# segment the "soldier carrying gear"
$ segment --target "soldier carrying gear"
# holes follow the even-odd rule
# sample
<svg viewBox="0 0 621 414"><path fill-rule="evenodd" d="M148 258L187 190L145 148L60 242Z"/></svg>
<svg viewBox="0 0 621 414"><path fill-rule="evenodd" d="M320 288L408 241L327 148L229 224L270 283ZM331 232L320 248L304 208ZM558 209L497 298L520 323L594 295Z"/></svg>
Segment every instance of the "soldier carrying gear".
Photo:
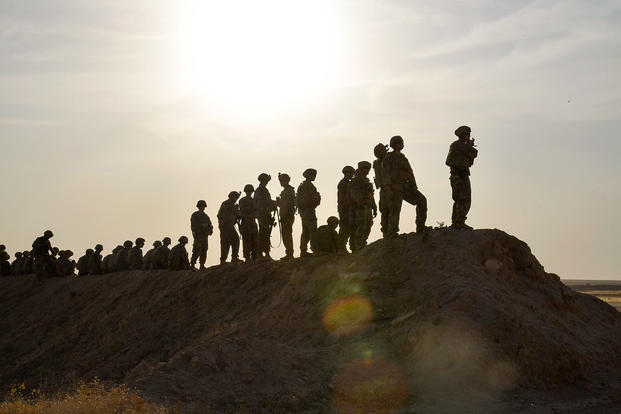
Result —
<svg viewBox="0 0 621 414"><path fill-rule="evenodd" d="M228 198L221 205L217 214L219 230L220 230L220 241L221 251L220 262L221 264L225 263L228 256L229 248L231 251L231 262L238 262L240 261L238 257L240 240L237 232L235 226L239 218L239 208L236 203L240 196L239 192L234 191L229 193Z"/></svg>
<svg viewBox="0 0 621 414"><path fill-rule="evenodd" d="M21 274L25 274L24 275L33 273L33 260L30 251L23 251L22 254L24 259L21 270Z"/></svg>
<svg viewBox="0 0 621 414"><path fill-rule="evenodd" d="M368 237L373 223L373 219L377 214L377 207L374 198L374 191L373 186L368 178L371 167L371 163L364 161L358 162L358 169L349 186L350 194L352 217L352 227L353 229L351 237L350 246L353 252L357 251L366 246Z"/></svg>
<svg viewBox="0 0 621 414"><path fill-rule="evenodd" d="M23 253L21 252L16 252L15 255L15 259L11 264L11 273L13 276L17 276L21 275L21 271L24 259L23 258Z"/></svg>
<svg viewBox="0 0 621 414"><path fill-rule="evenodd" d="M131 250L130 254L128 258L128 268L131 270L138 270L142 269L143 265L143 257L142 248L144 247L145 241L143 238L140 237L135 240L135 245Z"/></svg>
<svg viewBox="0 0 621 414"><path fill-rule="evenodd" d="M157 269L168 269L168 260L170 252L169 247L171 243L171 239L168 237L164 237L162 240L162 245L157 248L153 254L153 264L152 268Z"/></svg>
<svg viewBox="0 0 621 414"><path fill-rule="evenodd" d="M38 278L45 277L50 277L54 275L54 270L51 255L53 250L49 239L55 235L50 230L46 230L43 236L36 238L32 245L32 253L34 261L33 268Z"/></svg>
<svg viewBox="0 0 621 414"><path fill-rule="evenodd" d="M280 215L282 236L283 243L285 247L285 256L280 259L285 260L292 259L294 251L293 243L292 228L295 218L296 208L295 191L294 187L290 185L290 176L287 174L280 174L279 172L278 178L283 189L276 201L280 211Z"/></svg>
<svg viewBox="0 0 621 414"><path fill-rule="evenodd" d="M177 271L178 270L187 270L191 268L190 263L188 259L188 253L185 246L188 242L188 238L185 236L181 236L178 241L180 242L170 250L168 261L168 266L169 270Z"/></svg>
<svg viewBox="0 0 621 414"><path fill-rule="evenodd" d="M55 264L55 271L58 276L73 276L75 271L76 265L75 261L70 259L73 254L73 252L69 250L66 250L59 252L59 258Z"/></svg>
<svg viewBox="0 0 621 414"><path fill-rule="evenodd" d="M465 223L471 204L471 196L470 169L479 151L475 148L474 139L470 139L471 128L467 126L461 126L454 131L458 139L451 144L446 161L446 165L450 167L450 180L452 192L453 205L452 216L452 227L460 229L473 229Z"/></svg>
<svg viewBox="0 0 621 414"><path fill-rule="evenodd" d="M355 172L355 169L351 166L347 165L342 169L343 177L339 182L337 186L337 208L340 220L339 235L339 252L343 254L347 253L346 245L351 235L351 203L349 195L349 186Z"/></svg>
<svg viewBox="0 0 621 414"><path fill-rule="evenodd" d="M388 218L388 214L386 192L383 185L382 172L382 164L384 159L388 152L387 145L380 143L374 147L374 154L376 158L373 163L375 189L379 189L379 208L381 219L380 221L382 234L385 236L387 228Z"/></svg>
<svg viewBox="0 0 621 414"><path fill-rule="evenodd" d="M78 276L84 276L89 274L88 264L90 259L90 256L94 254L94 250L89 248L85 251L85 255L79 258L77 265L78 271Z"/></svg>
<svg viewBox="0 0 621 414"><path fill-rule="evenodd" d="M153 269L154 259L153 261L155 251L161 246L162 246L162 242L160 241L156 241L153 243L153 247L146 252L143 259L143 269L146 270L151 270Z"/></svg>
<svg viewBox="0 0 621 414"><path fill-rule="evenodd" d="M200 270L205 269L204 265L206 261L208 246L208 236L213 235L213 228L212 223L209 217L205 212L207 204L204 200L199 200L196 205L198 209L191 216L191 229L194 239L190 264L191 268L194 269L197 259L199 260Z"/></svg>
<svg viewBox="0 0 621 414"><path fill-rule="evenodd" d="M102 273L102 257L101 252L103 251L103 247L100 243L95 246L94 253L89 257L88 266L88 270L89 274L98 274Z"/></svg>
<svg viewBox="0 0 621 414"><path fill-rule="evenodd" d="M385 192L387 202L388 218L386 222L387 228L385 231L385 236L390 237L397 237L399 230L399 221L402 204L404 200L409 203L416 206L416 231L420 233L430 229L425 225L427 214L427 201L424 195L418 190L412 169L408 160L401 152L404 147L403 139L399 136L393 136L390 141L390 145L393 150L386 155L382 163L382 182Z"/></svg>
<svg viewBox="0 0 621 414"><path fill-rule="evenodd" d="M307 251L309 242L312 250L314 243L314 237L317 227L317 219L315 210L320 205L321 197L312 181L316 180L317 170L310 168L304 171L303 176L305 179L298 187L296 198L296 203L302 222L302 230L300 242L300 256L302 257L310 255Z"/></svg>
<svg viewBox="0 0 621 414"><path fill-rule="evenodd" d="M256 220L257 212L252 194L254 193L254 188L250 183L244 186L245 196L239 200L240 220L240 230L243 242L243 254L246 261L255 260L258 256L258 230Z"/></svg>
<svg viewBox="0 0 621 414"><path fill-rule="evenodd" d="M267 185L272 177L265 173L261 173L258 178L260 183L255 191L254 198L255 207L257 212L258 226L258 251L259 257L263 257L267 259L271 259L270 252L271 247L270 243L270 239L273 223L272 212L276 211L276 204L267 188Z"/></svg>
<svg viewBox="0 0 621 414"><path fill-rule="evenodd" d="M327 219L327 224L319 227L316 232L315 244L315 248L314 252L318 254L336 254L339 250L339 238L336 229L339 225L339 218L332 216Z"/></svg>

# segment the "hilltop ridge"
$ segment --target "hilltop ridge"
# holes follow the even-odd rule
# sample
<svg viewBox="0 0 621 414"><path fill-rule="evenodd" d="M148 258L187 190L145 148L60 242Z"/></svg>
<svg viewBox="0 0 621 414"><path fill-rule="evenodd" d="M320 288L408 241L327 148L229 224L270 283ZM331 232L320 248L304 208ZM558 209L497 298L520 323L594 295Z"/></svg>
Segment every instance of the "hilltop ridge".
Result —
<svg viewBox="0 0 621 414"><path fill-rule="evenodd" d="M408 407L426 407L426 412L462 412L493 409L511 390L548 390L602 377L621 361L621 314L597 298L575 292L545 270L522 241L499 230L460 231L438 228L426 235L406 234L392 240L378 240L356 254L215 266L199 272L132 271L79 278L58 278L39 283L34 276L0 279L0 380L3 391L22 381L31 387L58 388L80 379L98 377L104 381L128 383L153 401L210 407L216 410L244 407L271 412L307 410L311 412L354 412L358 409L391 412Z"/></svg>

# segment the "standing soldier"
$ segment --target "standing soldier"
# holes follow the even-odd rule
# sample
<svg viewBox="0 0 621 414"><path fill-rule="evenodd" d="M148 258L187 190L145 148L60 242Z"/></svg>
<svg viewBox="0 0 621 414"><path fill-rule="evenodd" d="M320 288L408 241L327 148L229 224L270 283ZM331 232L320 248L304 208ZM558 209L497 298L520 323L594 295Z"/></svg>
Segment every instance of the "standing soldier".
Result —
<svg viewBox="0 0 621 414"><path fill-rule="evenodd" d="M88 269L90 274L102 274L102 257L101 252L103 251L103 247L101 244L97 244L95 247L94 253L90 256L88 264Z"/></svg>
<svg viewBox="0 0 621 414"><path fill-rule="evenodd" d="M377 207L374 198L374 189L368 178L371 167L371 163L367 161L362 161L358 163L358 169L349 186L350 192L353 229L352 238L353 242L350 242L352 252L357 251L366 246L371 227L373 222L373 217L377 216Z"/></svg>
<svg viewBox="0 0 621 414"><path fill-rule="evenodd" d="M459 229L473 229L465 223L471 204L471 199L470 168L478 154L478 150L475 148L474 139L470 139L471 128L467 126L461 126L454 131L458 139L451 144L446 161L446 165L450 167L450 180L452 192L452 198L454 202L452 212L452 227Z"/></svg>
<svg viewBox="0 0 621 414"><path fill-rule="evenodd" d="M309 242L312 250L314 243L314 237L317 226L316 208L320 205L321 197L312 181L316 180L317 170L310 168L304 171L303 176L306 179L298 186L296 202L300 215L302 223L302 231L300 243L300 256L302 257L310 255L307 251Z"/></svg>
<svg viewBox="0 0 621 414"><path fill-rule="evenodd" d="M290 176L287 174L280 174L279 172L278 178L283 189L276 201L280 212L281 227L283 243L285 247L285 256L280 259L283 260L293 259L294 248L293 245L292 228L295 218L296 209L295 190L290 184Z"/></svg>
<svg viewBox="0 0 621 414"><path fill-rule="evenodd" d="M236 203L240 196L239 192L233 191L228 194L228 199L222 203L217 214L220 236L221 253L220 262L221 264L225 263L228 256L229 249L231 249L231 262L238 262L240 261L238 257L240 239L235 227L239 217L239 208Z"/></svg>
<svg viewBox="0 0 621 414"><path fill-rule="evenodd" d="M194 270L197 259L199 260L200 270L205 269L204 265L206 261L208 246L208 236L212 235L213 231L212 223L209 217L205 212L207 204L204 200L199 200L196 205L198 210L191 215L191 230L194 238L190 266Z"/></svg>
<svg viewBox="0 0 621 414"><path fill-rule="evenodd" d="M182 236L178 239L179 243L171 249L168 259L168 268L175 271L178 270L188 270L191 266L188 260L188 254L185 246L188 242L188 238L186 236Z"/></svg>
<svg viewBox="0 0 621 414"><path fill-rule="evenodd" d="M143 238L140 237L135 240L135 246L131 249L128 260L128 268L131 270L138 270L142 269L143 263L143 257L142 248L144 247L145 241Z"/></svg>
<svg viewBox="0 0 621 414"><path fill-rule="evenodd" d="M275 223L272 214L276 209L276 205L275 201L271 199L271 195L266 187L272 177L265 173L261 173L258 177L259 185L256 190L254 196L255 208L256 206L259 230L258 231L258 249L259 257L263 257L267 259L271 259L270 252L270 237L272 228Z"/></svg>
<svg viewBox="0 0 621 414"><path fill-rule="evenodd" d="M356 170L350 165L343 167L342 172L344 176L337 185L337 208L339 216L339 221L340 225L339 230L339 252L343 254L347 253L346 245L351 235L351 222L350 218L351 214L351 202L349 196L349 185Z"/></svg>
<svg viewBox="0 0 621 414"><path fill-rule="evenodd" d="M387 226L385 233L386 237L397 237L399 230L399 221L402 204L404 200L409 203L416 206L416 232L420 233L429 230L425 225L427 214L427 201L425 197L418 189L412 169L408 160L401 152L404 147L404 143L402 137L398 136L393 136L390 141L390 146L394 150L386 155L382 163L382 177L383 185L387 202L388 215Z"/></svg>
<svg viewBox="0 0 621 414"><path fill-rule="evenodd" d="M386 196L382 178L382 164L384 159L387 154L387 145L380 143L374 147L374 154L376 158L373 163L375 189L379 189L379 209L381 218L380 220L382 236L385 236L387 228L388 216Z"/></svg>
<svg viewBox="0 0 621 414"><path fill-rule="evenodd" d="M154 254L157 249L161 246L162 246L162 242L158 240L153 243L153 247L145 253L143 261L143 269L146 270L152 270L154 266Z"/></svg>
<svg viewBox="0 0 621 414"><path fill-rule="evenodd" d="M54 272L51 256L53 250L49 239L55 235L50 230L46 230L43 236L36 238L32 245L32 253L34 261L33 269L39 278L53 276Z"/></svg>
<svg viewBox="0 0 621 414"><path fill-rule="evenodd" d="M170 252L170 248L168 247L171 243L171 239L168 237L164 237L162 240L162 245L157 248L153 255L153 269L168 269L168 260Z"/></svg>
<svg viewBox="0 0 621 414"><path fill-rule="evenodd" d="M339 238L336 229L339 225L339 218L332 216L327 219L327 224L319 227L316 232L315 247L314 252L320 254L336 254L339 250Z"/></svg>
<svg viewBox="0 0 621 414"><path fill-rule="evenodd" d="M243 254L246 261L256 260L258 253L258 232L256 220L257 214L254 200L252 196L254 192L254 187L250 184L246 184L244 190L245 196L239 200L240 219L241 219L240 227L243 243Z"/></svg>

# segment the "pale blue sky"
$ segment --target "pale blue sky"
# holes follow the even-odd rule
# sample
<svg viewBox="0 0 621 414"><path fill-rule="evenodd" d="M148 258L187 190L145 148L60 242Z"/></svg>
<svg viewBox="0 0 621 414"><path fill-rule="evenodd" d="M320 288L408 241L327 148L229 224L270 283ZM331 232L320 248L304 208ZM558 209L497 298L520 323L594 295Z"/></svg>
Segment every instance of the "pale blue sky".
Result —
<svg viewBox="0 0 621 414"><path fill-rule="evenodd" d="M289 2L279 15L277 0L263 2L269 13L248 12L248 2L235 1L235 8L222 11L211 3L164 1L0 1L0 173L5 183L0 220L0 240L10 251L25 250L46 227L55 231L54 245L81 253L99 241L109 250L126 239L145 237L149 246L156 237L189 235L188 221L197 199L206 198L212 219L229 191L239 190L264 170L275 177L279 171L291 173L296 187L306 167L318 168L317 185L324 198L319 210L320 222L335 213L335 189L343 165L371 158L373 145L401 133L420 188L429 200L429 222L450 221L451 201L445 156L456 126L470 124L481 153L472 170L473 204L469 223L480 228L500 228L526 241L547 270L566 278L621 278L620 229L617 210L620 203L621 53L621 3L617 1L330 1L322 8L304 10L311 3ZM292 43L262 44L263 30L278 34L285 20L301 31L281 34ZM186 87L179 87L186 50L201 62L190 61L205 78L185 78ZM413 231L414 208L404 208L402 231ZM204 22L211 25L188 40L186 27ZM210 242L209 262L216 263L220 253L216 236ZM231 45L231 56L214 50ZM275 179L269 188L275 196L280 190ZM299 239L299 223L294 226L294 239ZM272 88L280 93L257 96ZM371 239L379 237L377 222Z"/></svg>

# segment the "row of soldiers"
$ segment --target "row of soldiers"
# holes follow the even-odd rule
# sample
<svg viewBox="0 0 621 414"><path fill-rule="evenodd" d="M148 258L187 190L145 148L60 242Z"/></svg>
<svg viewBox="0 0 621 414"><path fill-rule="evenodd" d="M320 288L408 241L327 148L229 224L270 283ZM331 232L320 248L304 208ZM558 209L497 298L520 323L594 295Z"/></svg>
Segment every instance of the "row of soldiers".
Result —
<svg viewBox="0 0 621 414"><path fill-rule="evenodd" d="M245 260L270 259L272 229L279 224L285 251L284 260L292 259L294 251L292 231L296 213L300 215L302 230L300 241L300 257L310 255L309 248L316 254L327 253L347 254L347 243L353 253L366 246L373 222L379 211L382 236L388 239L398 236L400 213L404 201L416 206L416 232L426 232L427 199L418 188L410 163L402 152L405 144L401 136L392 136L388 146L380 143L374 147L375 162L360 161L355 168L346 165L342 170L343 176L337 187L337 208L339 217L330 216L326 225L318 227L316 209L321 203L321 197L314 184L318 172L311 168L303 172L304 181L295 189L288 174L277 174L283 191L273 200L267 186L272 177L265 173L259 175L257 189L250 183L243 188L244 196L234 190L221 205L217 214L221 245L220 263L226 262L230 250L232 262L239 262L240 234L243 241L243 256ZM72 252L52 248L49 242L52 232L48 231L34 242L32 252L16 253L16 260L6 271L15 274L22 274L33 270L39 274L69 275L77 268L79 275L141 269L194 269L198 260L200 268L204 269L208 247L208 237L213 234L213 224L205 211L207 203L199 199L196 210L189 219L194 240L190 260L185 249L188 239L182 235L178 245L169 250L171 241L168 237L154 243L153 247L143 256L144 239L138 238L134 244L130 241L116 247L112 253L102 258L100 244L89 250L76 262L71 260ZM478 154L469 126L461 126L455 132L458 138L450 147L446 162L449 167L453 201L452 228L471 229L465 222L471 203L470 168ZM0 254L0 270L7 269L8 255L3 250ZM379 189L379 206L375 203L374 190ZM368 177L373 168L375 189Z"/></svg>

